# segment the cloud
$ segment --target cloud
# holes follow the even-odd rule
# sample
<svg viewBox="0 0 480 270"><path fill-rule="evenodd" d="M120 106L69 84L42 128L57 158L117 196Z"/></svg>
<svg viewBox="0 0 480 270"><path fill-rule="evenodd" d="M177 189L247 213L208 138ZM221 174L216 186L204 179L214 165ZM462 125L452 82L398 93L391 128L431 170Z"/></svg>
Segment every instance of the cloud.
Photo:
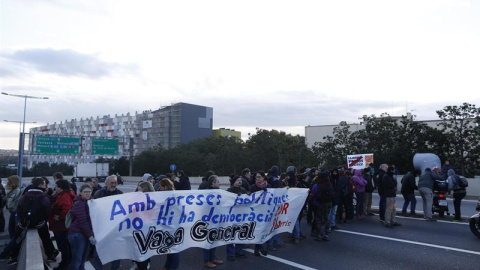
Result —
<svg viewBox="0 0 480 270"><path fill-rule="evenodd" d="M124 64L102 61L97 55L91 54L83 54L70 49L58 50L48 48L46 49L29 49L16 51L7 57L11 60L8 64L15 66L26 66L34 69L39 72L54 74L61 76L74 77L82 77L92 79L97 79L111 76L117 72L124 72L128 74L136 74L138 70L137 66L133 64ZM9 72L4 75L8 76ZM19 69L14 67L14 70Z"/></svg>

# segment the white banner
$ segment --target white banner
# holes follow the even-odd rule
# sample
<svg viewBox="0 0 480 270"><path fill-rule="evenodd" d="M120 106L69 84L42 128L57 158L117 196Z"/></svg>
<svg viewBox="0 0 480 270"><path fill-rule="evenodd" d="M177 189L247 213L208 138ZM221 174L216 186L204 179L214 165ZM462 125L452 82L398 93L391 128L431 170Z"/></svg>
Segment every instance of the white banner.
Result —
<svg viewBox="0 0 480 270"><path fill-rule="evenodd" d="M246 243L250 244L263 243L274 235L283 232L291 232L308 195L308 189L291 188L271 189L241 196L220 189L212 190L166 191L145 193L135 192L101 198L89 201L90 213L94 233L97 241L96 249L103 264L120 259L143 261L157 254L176 253L191 247L211 248L232 243Z"/></svg>
<svg viewBox="0 0 480 270"><path fill-rule="evenodd" d="M369 166L370 163L373 163L373 154L357 154L353 155L347 155L347 160L348 168L359 169L363 169Z"/></svg>

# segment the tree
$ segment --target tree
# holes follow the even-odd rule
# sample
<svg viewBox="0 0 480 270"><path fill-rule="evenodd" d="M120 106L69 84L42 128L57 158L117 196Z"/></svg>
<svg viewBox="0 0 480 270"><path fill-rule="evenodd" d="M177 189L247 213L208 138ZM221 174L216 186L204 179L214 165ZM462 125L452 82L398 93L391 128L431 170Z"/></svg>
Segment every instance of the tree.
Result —
<svg viewBox="0 0 480 270"><path fill-rule="evenodd" d="M442 128L443 133L447 135L448 139L448 144L443 152L450 156L449 160L451 160L454 166L460 169L461 174L470 176L474 174L479 165L478 140L480 136L479 126L478 125L480 121L480 109L476 108L474 104L464 103L460 106L447 106L442 110L435 111L440 118L444 121L438 125Z"/></svg>

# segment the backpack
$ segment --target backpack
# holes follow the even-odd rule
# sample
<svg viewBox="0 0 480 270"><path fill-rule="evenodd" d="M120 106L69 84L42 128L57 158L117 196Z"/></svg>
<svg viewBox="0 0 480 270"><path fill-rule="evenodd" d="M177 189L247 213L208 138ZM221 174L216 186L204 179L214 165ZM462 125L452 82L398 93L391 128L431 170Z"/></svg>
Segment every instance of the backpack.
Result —
<svg viewBox="0 0 480 270"><path fill-rule="evenodd" d="M468 187L468 181L465 177L461 176L455 175L456 181L457 186L461 188L462 189L466 189L464 188Z"/></svg>
<svg viewBox="0 0 480 270"><path fill-rule="evenodd" d="M25 195L25 199L22 205L19 210L18 214L19 220L23 226L30 228L34 228L41 224L45 221L43 217L44 210L42 207L41 200L44 196L31 196Z"/></svg>
<svg viewBox="0 0 480 270"><path fill-rule="evenodd" d="M317 188L315 196L316 200L320 203L328 202L332 202L333 200L333 189L329 187L322 187L318 184L317 183Z"/></svg>
<svg viewBox="0 0 480 270"><path fill-rule="evenodd" d="M70 228L71 225L73 221L73 217L71 216L71 212L74 206L78 201L75 201L70 209L67 213L65 217L65 226L67 229Z"/></svg>

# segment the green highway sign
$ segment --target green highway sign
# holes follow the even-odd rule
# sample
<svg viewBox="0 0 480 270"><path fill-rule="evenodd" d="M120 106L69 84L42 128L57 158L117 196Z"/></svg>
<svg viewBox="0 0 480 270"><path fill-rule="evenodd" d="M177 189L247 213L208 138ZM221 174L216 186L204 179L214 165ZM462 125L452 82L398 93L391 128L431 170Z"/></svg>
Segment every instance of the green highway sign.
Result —
<svg viewBox="0 0 480 270"><path fill-rule="evenodd" d="M116 155L118 154L119 144L119 140L117 139L107 139L93 138L92 141L92 155Z"/></svg>
<svg viewBox="0 0 480 270"><path fill-rule="evenodd" d="M77 137L71 137L49 136L35 136L35 147L34 152L37 154L78 154L79 152L80 139Z"/></svg>

